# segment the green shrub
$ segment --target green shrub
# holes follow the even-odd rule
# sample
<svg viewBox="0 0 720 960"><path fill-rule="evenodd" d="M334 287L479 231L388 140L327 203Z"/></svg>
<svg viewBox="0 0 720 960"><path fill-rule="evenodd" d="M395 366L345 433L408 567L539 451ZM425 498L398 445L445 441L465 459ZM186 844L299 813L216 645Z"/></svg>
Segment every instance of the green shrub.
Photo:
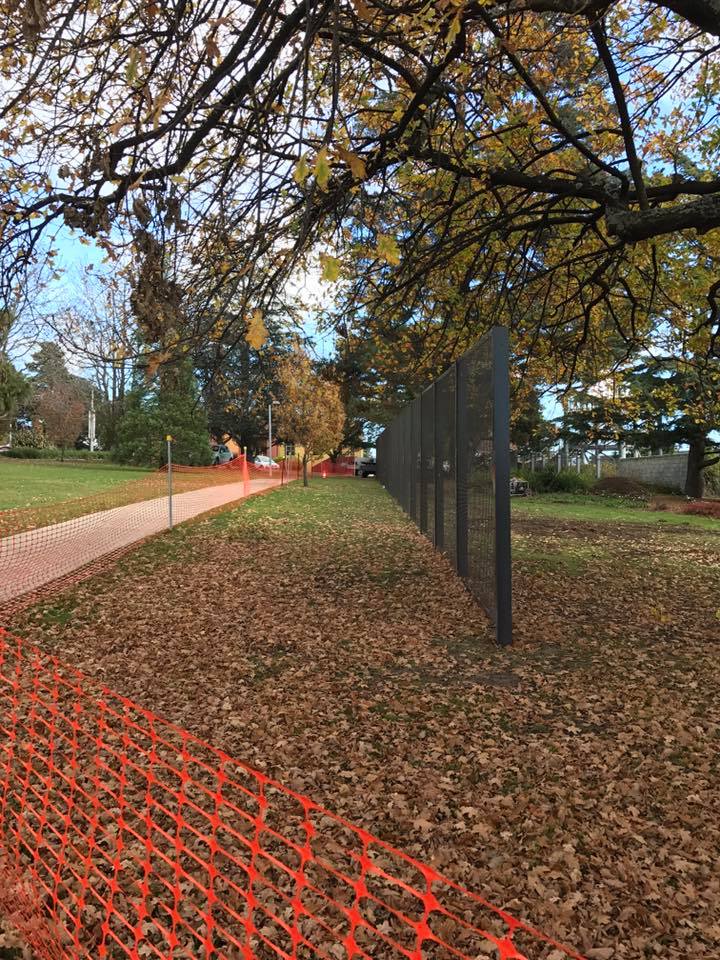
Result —
<svg viewBox="0 0 720 960"><path fill-rule="evenodd" d="M1 454L6 457L18 459L60 459L61 454L59 449L52 447L48 447L40 448L34 447L14 446Z"/></svg>
<svg viewBox="0 0 720 960"><path fill-rule="evenodd" d="M712 496L720 496L720 464L718 464L705 469L704 474L706 493Z"/></svg>
<svg viewBox="0 0 720 960"><path fill-rule="evenodd" d="M14 447L9 450L2 452L1 456L17 459L28 459L61 460L62 456L61 450L55 447L36 448L30 447ZM66 448L65 452L64 461L82 461L99 462L111 460L111 451L100 451L78 450Z"/></svg>
<svg viewBox="0 0 720 960"><path fill-rule="evenodd" d="M27 449L46 449L50 446L44 431L33 428L22 428L15 431L13 438L13 447L19 447Z"/></svg>
<svg viewBox="0 0 720 960"><path fill-rule="evenodd" d="M529 480L533 493L587 493L593 485L593 478L583 473L578 473L574 470L568 469L558 471L553 467L547 467L531 472L523 471L522 475Z"/></svg>
<svg viewBox="0 0 720 960"><path fill-rule="evenodd" d="M97 450L92 452L87 449L83 449L79 450L66 448L65 456L65 460L101 461L108 461L112 459L112 451L103 451Z"/></svg>

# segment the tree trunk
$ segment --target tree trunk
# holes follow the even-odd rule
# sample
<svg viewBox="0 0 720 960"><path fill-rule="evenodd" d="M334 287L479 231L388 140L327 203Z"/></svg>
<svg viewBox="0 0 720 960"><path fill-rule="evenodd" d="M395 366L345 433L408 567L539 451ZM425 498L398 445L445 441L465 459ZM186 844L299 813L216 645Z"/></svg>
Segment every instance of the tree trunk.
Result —
<svg viewBox="0 0 720 960"><path fill-rule="evenodd" d="M694 438L690 441L689 446L686 478L684 491L686 496L696 498L702 498L704 493L704 479L702 471L704 462L705 448L705 437L700 438Z"/></svg>
<svg viewBox="0 0 720 960"><path fill-rule="evenodd" d="M307 462L307 457L303 457L303 484L306 488L309 485L308 480Z"/></svg>

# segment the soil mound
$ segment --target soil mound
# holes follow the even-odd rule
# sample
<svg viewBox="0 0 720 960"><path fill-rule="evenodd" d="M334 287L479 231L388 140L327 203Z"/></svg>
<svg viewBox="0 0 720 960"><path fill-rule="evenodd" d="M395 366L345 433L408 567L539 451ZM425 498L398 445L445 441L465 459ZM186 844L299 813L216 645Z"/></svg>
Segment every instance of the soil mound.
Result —
<svg viewBox="0 0 720 960"><path fill-rule="evenodd" d="M598 481L593 485L592 492L599 494L611 494L619 496L624 496L636 498L649 499L650 495L650 490L648 486L632 479L618 476L604 478Z"/></svg>

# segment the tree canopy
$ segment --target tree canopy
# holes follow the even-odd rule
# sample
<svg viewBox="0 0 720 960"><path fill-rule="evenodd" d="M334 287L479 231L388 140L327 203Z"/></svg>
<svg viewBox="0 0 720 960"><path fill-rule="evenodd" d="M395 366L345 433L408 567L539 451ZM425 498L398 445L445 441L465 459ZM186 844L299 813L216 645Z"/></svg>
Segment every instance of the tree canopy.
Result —
<svg viewBox="0 0 720 960"><path fill-rule="evenodd" d="M300 3L203 0L199 3L75 0L22 5L8 0L0 4L2 93L0 99L0 262L7 294L32 259L57 254L53 234L61 224L92 240L133 277L133 305L146 341L166 346L210 334L203 307L232 290L245 306L231 321L240 325L278 293L313 245L321 248L323 273L330 282L351 262L367 321L383 316L383 340L422 340L423 356L438 350L438 336L449 331L453 340L510 310L516 319L516 342L524 357L553 350L570 376L576 355L601 345L609 330L633 343L653 313L678 232L717 268L720 209L717 58L720 30L717 0L654 1L513 0L505 3L306 0ZM719 281L713 276L704 291L704 325L717 335Z"/></svg>

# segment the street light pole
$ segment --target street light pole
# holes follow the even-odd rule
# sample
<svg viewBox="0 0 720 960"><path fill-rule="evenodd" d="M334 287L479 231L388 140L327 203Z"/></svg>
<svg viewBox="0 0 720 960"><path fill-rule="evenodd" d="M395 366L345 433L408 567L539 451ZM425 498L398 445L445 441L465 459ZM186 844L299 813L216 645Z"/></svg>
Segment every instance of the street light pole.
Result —
<svg viewBox="0 0 720 960"><path fill-rule="evenodd" d="M90 408L88 414L88 440L90 453L95 451L96 445L96 413L94 405L94 387L91 390L91 399Z"/></svg>
<svg viewBox="0 0 720 960"><path fill-rule="evenodd" d="M272 460L272 401L270 401L268 405L268 457L271 462Z"/></svg>

